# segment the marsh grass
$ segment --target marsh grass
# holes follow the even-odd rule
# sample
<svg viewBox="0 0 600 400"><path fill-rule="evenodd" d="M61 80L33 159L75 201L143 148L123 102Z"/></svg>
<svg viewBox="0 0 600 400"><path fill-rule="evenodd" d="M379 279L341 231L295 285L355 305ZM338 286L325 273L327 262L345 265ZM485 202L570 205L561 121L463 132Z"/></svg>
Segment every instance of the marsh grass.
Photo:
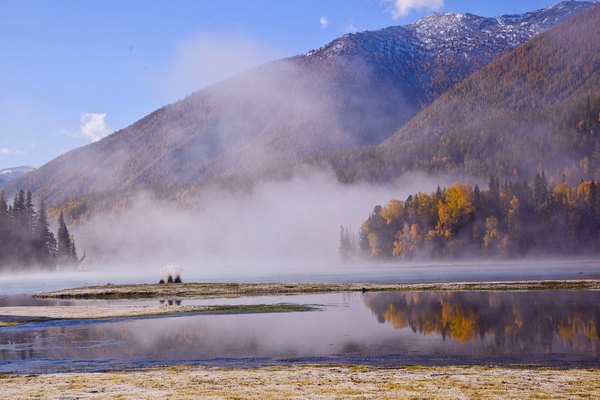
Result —
<svg viewBox="0 0 600 400"><path fill-rule="evenodd" d="M153 284L136 284L83 287L52 292L37 294L33 297L46 298L112 299L133 299L137 298L192 297L199 298L233 296L320 293L394 291L523 291L546 290L600 290L600 280L548 280L544 281L484 282L465 282L421 284L336 284L314 283L254 283L250 284L242 283L183 283L175 285Z"/></svg>

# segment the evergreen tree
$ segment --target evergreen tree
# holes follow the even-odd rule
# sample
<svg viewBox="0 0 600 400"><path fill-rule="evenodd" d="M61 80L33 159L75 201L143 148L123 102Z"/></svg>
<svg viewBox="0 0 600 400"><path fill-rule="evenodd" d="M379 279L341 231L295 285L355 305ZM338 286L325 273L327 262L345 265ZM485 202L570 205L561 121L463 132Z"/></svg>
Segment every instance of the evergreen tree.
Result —
<svg viewBox="0 0 600 400"><path fill-rule="evenodd" d="M340 243L339 248L340 254L342 258L346 259L351 257L354 250L351 240L349 229L342 226L340 228Z"/></svg>
<svg viewBox="0 0 600 400"><path fill-rule="evenodd" d="M72 264L76 260L73 256L73 252L74 246L72 243L72 239L64 220L64 216L62 211L59 216L58 224L57 255L58 261L60 265L68 265Z"/></svg>
<svg viewBox="0 0 600 400"><path fill-rule="evenodd" d="M25 203L26 205L25 193L21 188L15 196L12 207L12 217L14 221L18 228L18 229L22 229L24 227Z"/></svg>
<svg viewBox="0 0 600 400"><path fill-rule="evenodd" d="M70 236L70 246L69 250L71 259L74 261L72 262L77 262L78 258L77 253L75 242L73 236Z"/></svg>
<svg viewBox="0 0 600 400"><path fill-rule="evenodd" d="M40 211L36 222L35 233L34 246L38 262L44 265L50 265L53 263L55 254L54 253L53 245L52 241L54 240L53 235L50 231L44 204L40 205Z"/></svg>
<svg viewBox="0 0 600 400"><path fill-rule="evenodd" d="M363 224L359 232L359 247L361 255L362 256L370 256L370 248L368 236L368 231L367 224Z"/></svg>
<svg viewBox="0 0 600 400"><path fill-rule="evenodd" d="M0 218L6 217L8 211L8 207L4 191L0 191Z"/></svg>
<svg viewBox="0 0 600 400"><path fill-rule="evenodd" d="M59 221L58 240L50 230L45 206L42 204L38 213L35 208L32 193L19 190L16 194L12 205L8 207L4 193L0 190L0 270L8 268L19 268L54 267L58 260L61 265L72 265L78 261L75 243L66 226L62 212Z"/></svg>
<svg viewBox="0 0 600 400"><path fill-rule="evenodd" d="M8 258L7 247L10 235L9 219L8 214L8 208L4 192L0 190L0 269L2 266L3 262Z"/></svg>
<svg viewBox="0 0 600 400"><path fill-rule="evenodd" d="M32 194L29 190L26 195L26 199L24 205L24 216L27 232L33 232L35 223L35 208L33 203Z"/></svg>
<svg viewBox="0 0 600 400"><path fill-rule="evenodd" d="M537 173L534 179L534 199L537 204L542 204L547 201L548 197L548 183L543 170L542 173Z"/></svg>

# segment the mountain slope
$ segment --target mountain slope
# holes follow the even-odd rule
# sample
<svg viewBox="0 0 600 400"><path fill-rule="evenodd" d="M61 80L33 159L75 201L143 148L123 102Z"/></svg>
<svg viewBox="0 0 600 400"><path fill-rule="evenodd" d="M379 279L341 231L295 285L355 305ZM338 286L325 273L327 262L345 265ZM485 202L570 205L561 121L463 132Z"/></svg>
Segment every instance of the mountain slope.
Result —
<svg viewBox="0 0 600 400"><path fill-rule="evenodd" d="M391 156L395 168L413 169L417 168L450 170L461 169L480 175L492 174L528 176L541 168L560 173L575 169L593 178L595 171L600 171L600 33L600 4L550 30L497 60L489 66L472 75L439 98L380 146Z"/></svg>
<svg viewBox="0 0 600 400"><path fill-rule="evenodd" d="M0 188L4 187L9 183L25 175L26 174L35 170L35 168L26 166L19 166L21 167L8 168L0 170Z"/></svg>
<svg viewBox="0 0 600 400"><path fill-rule="evenodd" d="M588 8L591 3L571 1L531 13L493 18L483 18L468 14L433 14L411 25L387 28L377 31L346 35L315 51L262 66L200 91L176 103L163 107L124 129L100 141L67 153L16 182L12 187L19 186L33 191L47 202L54 203L89 194L145 187L161 188L193 184L210 179L226 178L241 171L250 177L256 177L320 152L354 146L378 144L404 124L425 106L453 85L499 56L567 17Z"/></svg>

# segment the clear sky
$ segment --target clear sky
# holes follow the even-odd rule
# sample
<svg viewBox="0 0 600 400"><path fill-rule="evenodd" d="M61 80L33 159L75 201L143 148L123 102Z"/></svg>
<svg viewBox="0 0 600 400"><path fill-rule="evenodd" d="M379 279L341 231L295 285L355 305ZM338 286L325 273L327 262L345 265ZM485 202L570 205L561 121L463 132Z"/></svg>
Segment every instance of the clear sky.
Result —
<svg viewBox="0 0 600 400"><path fill-rule="evenodd" d="M0 169L22 165L39 166L66 151L98 139L111 132L125 127L157 108L181 98L195 90L245 69L269 60L305 52L323 45L344 33L407 24L431 12L466 12L486 16L523 12L553 5L559 0L300 0L56 0L50 1L4 0L0 7Z"/></svg>

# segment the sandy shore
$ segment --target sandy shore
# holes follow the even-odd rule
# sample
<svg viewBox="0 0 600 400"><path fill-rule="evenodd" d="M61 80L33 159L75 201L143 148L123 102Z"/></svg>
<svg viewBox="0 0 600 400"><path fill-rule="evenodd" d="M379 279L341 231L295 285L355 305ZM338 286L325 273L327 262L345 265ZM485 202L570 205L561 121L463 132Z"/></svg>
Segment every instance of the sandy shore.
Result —
<svg viewBox="0 0 600 400"><path fill-rule="evenodd" d="M279 304L267 305L258 304L254 305L229 305L207 306L126 306L117 305L105 306L49 306L0 307L0 317L23 317L23 322L27 322L31 319L59 320L66 319L94 319L168 315L182 313L258 313L281 312L308 311L314 310L314 307L294 304ZM0 322L0 326L11 326L19 323L12 321L4 324Z"/></svg>
<svg viewBox="0 0 600 400"><path fill-rule="evenodd" d="M76 288L37 294L38 298L80 298L84 299L105 298L141 298L194 297L199 298L233 296L246 296L313 293L353 292L366 291L420 291L443 290L451 291L470 290L503 291L549 290L600 290L600 280L547 280L543 281L471 282L420 284L361 284L357 283L349 284L301 283L259 283L255 284L219 283L148 284L92 286Z"/></svg>
<svg viewBox="0 0 600 400"><path fill-rule="evenodd" d="M99 373L77 373L34 375L0 375L2 394L5 398L86 399L111 398L154 399L160 398L181 399L201 398L208 399L280 399L284 398L303 399L309 398L320 399L372 398L383 399L427 399L432 398L455 399L477 398L486 399L513 399L600 398L600 370L571 370L475 367L416 367L382 368L355 366L295 366L249 369L230 369L203 367L171 367L167 368Z"/></svg>

